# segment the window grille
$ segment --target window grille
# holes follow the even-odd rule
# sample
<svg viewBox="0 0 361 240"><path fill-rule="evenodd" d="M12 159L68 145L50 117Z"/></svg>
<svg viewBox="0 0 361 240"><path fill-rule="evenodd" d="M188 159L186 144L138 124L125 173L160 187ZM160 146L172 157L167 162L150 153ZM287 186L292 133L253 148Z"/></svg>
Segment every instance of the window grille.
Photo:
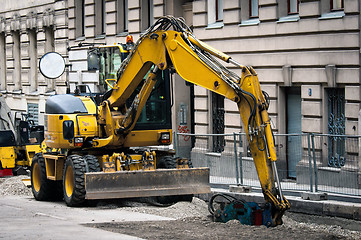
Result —
<svg viewBox="0 0 361 240"><path fill-rule="evenodd" d="M327 89L328 97L328 133L332 135L328 137L328 165L331 167L340 167L344 166L345 162L345 137L336 135L345 135L345 94L344 89L336 88L331 88Z"/></svg>
<svg viewBox="0 0 361 240"><path fill-rule="evenodd" d="M38 124L39 111L38 104L30 103L29 102L27 106L28 120L32 120L33 121L35 125L39 125Z"/></svg>
<svg viewBox="0 0 361 240"><path fill-rule="evenodd" d="M220 95L213 93L212 94L212 120L213 124L212 126L213 134L224 134L225 123L224 122L225 115L224 106L224 97ZM213 139L213 152L217 152L219 153L224 151L225 141L224 136L214 136Z"/></svg>

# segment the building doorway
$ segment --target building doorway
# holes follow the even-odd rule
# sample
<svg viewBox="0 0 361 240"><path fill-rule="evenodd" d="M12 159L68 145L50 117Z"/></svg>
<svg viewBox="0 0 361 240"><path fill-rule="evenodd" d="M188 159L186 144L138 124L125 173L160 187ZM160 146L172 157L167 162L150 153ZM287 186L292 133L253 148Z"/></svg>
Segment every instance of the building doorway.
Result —
<svg viewBox="0 0 361 240"><path fill-rule="evenodd" d="M287 107L286 112L287 120L286 125L287 123L287 134L298 134L291 136L287 136L287 162L288 178L296 178L296 168L297 164L302 158L302 139L301 132L302 134L301 121L302 116L301 113L301 93L300 88L289 88L286 92L286 103Z"/></svg>

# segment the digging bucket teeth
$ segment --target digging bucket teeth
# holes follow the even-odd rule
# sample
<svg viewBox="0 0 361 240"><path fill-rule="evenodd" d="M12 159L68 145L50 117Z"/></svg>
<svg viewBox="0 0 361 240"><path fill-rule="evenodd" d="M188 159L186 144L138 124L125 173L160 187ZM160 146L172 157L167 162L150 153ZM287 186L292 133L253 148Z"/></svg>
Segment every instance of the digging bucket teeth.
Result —
<svg viewBox="0 0 361 240"><path fill-rule="evenodd" d="M85 173L86 193L86 199L102 199L123 198L144 197L159 196L180 195L197 194L210 193L209 174L209 168L192 168L188 169L160 169L149 171L129 171Z"/></svg>

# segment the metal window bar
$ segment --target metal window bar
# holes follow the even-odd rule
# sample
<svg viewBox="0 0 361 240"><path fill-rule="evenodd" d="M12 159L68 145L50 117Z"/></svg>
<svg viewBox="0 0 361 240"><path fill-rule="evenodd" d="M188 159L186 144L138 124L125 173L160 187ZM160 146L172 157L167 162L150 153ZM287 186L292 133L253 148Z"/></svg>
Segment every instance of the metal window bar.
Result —
<svg viewBox="0 0 361 240"><path fill-rule="evenodd" d="M30 103L28 103L27 107L28 119L33 121L36 126L38 124L38 120L39 114L38 104Z"/></svg>
<svg viewBox="0 0 361 240"><path fill-rule="evenodd" d="M328 132L330 135L328 139L328 167L342 167L345 163L344 159L345 149L345 138L341 136L345 134L345 96L344 89L336 88L327 89L328 97L328 112L329 116L328 121Z"/></svg>

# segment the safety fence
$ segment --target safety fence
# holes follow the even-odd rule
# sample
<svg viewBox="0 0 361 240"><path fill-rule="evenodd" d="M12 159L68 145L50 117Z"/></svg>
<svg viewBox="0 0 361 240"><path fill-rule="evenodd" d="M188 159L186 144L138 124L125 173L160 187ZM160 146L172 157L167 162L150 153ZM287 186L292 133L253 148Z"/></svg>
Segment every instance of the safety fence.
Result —
<svg viewBox="0 0 361 240"><path fill-rule="evenodd" d="M300 134L275 134L274 138L277 157L277 168L281 186L283 190L292 191L300 191L323 192L361 196L361 136L338 135L305 133ZM191 158L194 167L210 167L210 182L215 185L219 184L223 185L238 184L248 186L255 188L260 188L258 177L245 133L221 134L194 134L176 133L174 143L178 157Z"/></svg>

